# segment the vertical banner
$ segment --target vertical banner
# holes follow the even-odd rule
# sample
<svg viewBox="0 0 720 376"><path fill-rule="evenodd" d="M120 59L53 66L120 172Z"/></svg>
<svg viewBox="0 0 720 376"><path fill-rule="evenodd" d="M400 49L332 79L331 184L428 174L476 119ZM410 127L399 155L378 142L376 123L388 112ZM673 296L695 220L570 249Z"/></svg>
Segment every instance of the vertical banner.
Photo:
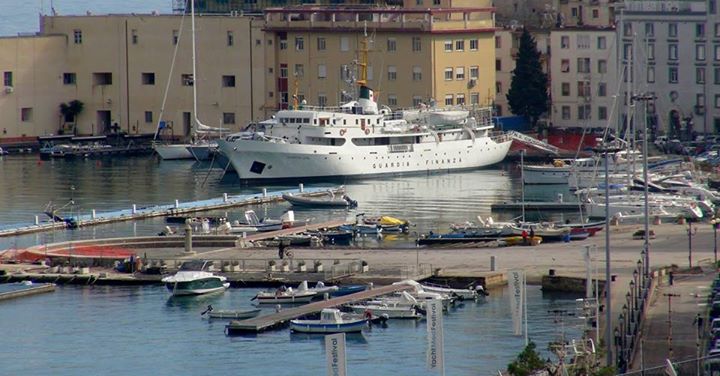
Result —
<svg viewBox="0 0 720 376"><path fill-rule="evenodd" d="M345 333L339 333L337 334L329 335L325 336L326 359L327 363L327 376L346 376L347 372L345 348Z"/></svg>
<svg viewBox="0 0 720 376"><path fill-rule="evenodd" d="M520 270L510 270L508 273L508 279L510 290L510 305L513 328L514 335L519 336L523 335L522 327L524 308L523 306L524 302L524 271Z"/></svg>
<svg viewBox="0 0 720 376"><path fill-rule="evenodd" d="M443 324L443 305L441 299L433 299L431 300L427 300L427 311L426 316L428 337L427 366L430 371L438 371L444 376L444 365Z"/></svg>

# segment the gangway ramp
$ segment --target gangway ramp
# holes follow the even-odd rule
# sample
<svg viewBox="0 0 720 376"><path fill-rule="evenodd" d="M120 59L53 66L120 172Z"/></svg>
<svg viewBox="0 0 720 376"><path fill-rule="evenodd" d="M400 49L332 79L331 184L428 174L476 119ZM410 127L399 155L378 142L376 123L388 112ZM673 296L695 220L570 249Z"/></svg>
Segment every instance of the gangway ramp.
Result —
<svg viewBox="0 0 720 376"><path fill-rule="evenodd" d="M273 328L277 327L290 320L306 315L319 312L323 309L337 307L348 303L370 299L375 297L413 289L413 286L405 283L400 283L392 285L374 288L356 293L335 298L311 303L294 308L284 309L272 314L244 320L235 320L226 325L226 334L249 333L258 333Z"/></svg>
<svg viewBox="0 0 720 376"><path fill-rule="evenodd" d="M515 131L509 131L505 134L509 137L522 143L535 148L558 155L561 150L557 147L537 139Z"/></svg>

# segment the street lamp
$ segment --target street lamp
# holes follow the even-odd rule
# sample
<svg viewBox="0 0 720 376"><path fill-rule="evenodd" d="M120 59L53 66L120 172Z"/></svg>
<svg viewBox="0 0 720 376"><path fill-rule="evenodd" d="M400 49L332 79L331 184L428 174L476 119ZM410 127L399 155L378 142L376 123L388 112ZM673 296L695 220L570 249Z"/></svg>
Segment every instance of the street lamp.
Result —
<svg viewBox="0 0 720 376"><path fill-rule="evenodd" d="M636 302L636 293L635 289L636 285L635 280L631 280L629 284L631 290L627 293L631 295L631 304L630 304L633 315L632 314L633 320L634 322L635 318L635 312L636 312L638 308ZM634 279L638 275L634 272L633 273Z"/></svg>
<svg viewBox="0 0 720 376"><path fill-rule="evenodd" d="M713 217L710 222L713 228L714 238L714 246L713 250L714 254L714 266L717 270L718 264L717 266L718 261L717 256L717 233L718 225L720 225L720 218L714 217Z"/></svg>
<svg viewBox="0 0 720 376"><path fill-rule="evenodd" d="M692 229L692 222L690 218L687 219L688 227L687 231L688 239L688 249L689 255L688 253L689 264L689 268L692 268L692 234L693 236Z"/></svg>

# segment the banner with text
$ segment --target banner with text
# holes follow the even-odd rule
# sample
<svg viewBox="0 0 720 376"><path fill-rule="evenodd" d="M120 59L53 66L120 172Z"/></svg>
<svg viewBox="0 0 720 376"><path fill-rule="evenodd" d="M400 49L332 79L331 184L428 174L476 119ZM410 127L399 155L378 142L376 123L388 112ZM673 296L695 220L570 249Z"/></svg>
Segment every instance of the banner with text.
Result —
<svg viewBox="0 0 720 376"><path fill-rule="evenodd" d="M339 333L337 334L329 335L325 336L325 342L327 366L327 376L346 376L347 372L345 346L346 343L345 338L345 333Z"/></svg>
<svg viewBox="0 0 720 376"><path fill-rule="evenodd" d="M427 365L431 371L438 371L443 373L444 365L444 361L443 354L444 350L443 339L443 305L441 299L434 299L430 300L427 300L427 311L426 316L428 336Z"/></svg>
<svg viewBox="0 0 720 376"><path fill-rule="evenodd" d="M522 328L524 307L523 308L524 300L524 270L510 270L508 273L508 279L510 290L510 305L514 335L519 336L523 334Z"/></svg>

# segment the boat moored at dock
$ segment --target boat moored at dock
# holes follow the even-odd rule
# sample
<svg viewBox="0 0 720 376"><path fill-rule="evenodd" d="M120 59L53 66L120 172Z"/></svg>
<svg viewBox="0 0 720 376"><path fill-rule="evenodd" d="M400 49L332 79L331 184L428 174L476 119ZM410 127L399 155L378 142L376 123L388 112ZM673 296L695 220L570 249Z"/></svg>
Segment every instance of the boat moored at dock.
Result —
<svg viewBox="0 0 720 376"><path fill-rule="evenodd" d="M215 292L222 291L228 288L230 284L226 282L227 278L223 276L217 276L210 272L211 261L197 260L183 262L179 270L175 275L163 278L162 281L166 286L173 296L198 295Z"/></svg>

